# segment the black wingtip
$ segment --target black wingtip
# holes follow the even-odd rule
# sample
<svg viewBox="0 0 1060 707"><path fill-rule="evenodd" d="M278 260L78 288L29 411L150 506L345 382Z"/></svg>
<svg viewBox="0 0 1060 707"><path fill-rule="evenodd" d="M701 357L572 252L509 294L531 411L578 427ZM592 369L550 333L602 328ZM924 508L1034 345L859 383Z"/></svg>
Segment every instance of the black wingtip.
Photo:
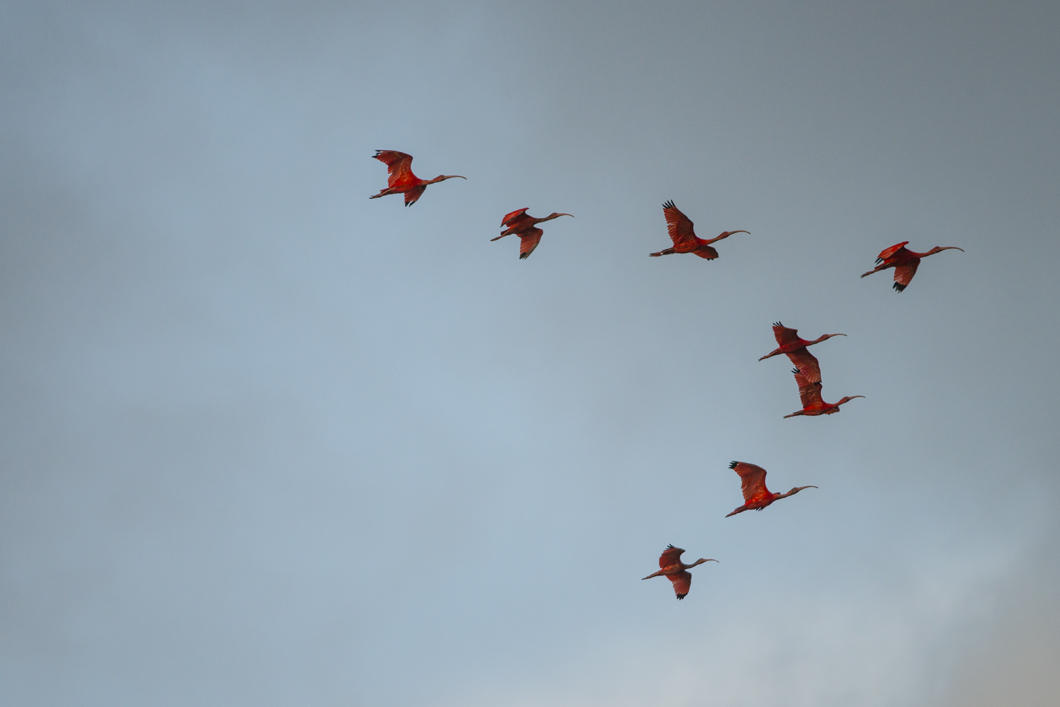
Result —
<svg viewBox="0 0 1060 707"><path fill-rule="evenodd" d="M783 326L782 322L778 321L774 321L772 326L777 327L783 327Z"/></svg>
<svg viewBox="0 0 1060 707"><path fill-rule="evenodd" d="M675 549L675 546L672 544L668 544L667 547L667 549Z"/></svg>
<svg viewBox="0 0 1060 707"><path fill-rule="evenodd" d="M797 375L797 374L801 373L801 370L800 369L796 367L791 370L792 373Z"/></svg>
<svg viewBox="0 0 1060 707"><path fill-rule="evenodd" d="M524 253L526 254L520 254L519 259L526 259L529 255L529 253Z"/></svg>
<svg viewBox="0 0 1060 707"><path fill-rule="evenodd" d="M675 204L671 199L663 203L663 208L676 208Z"/></svg>
<svg viewBox="0 0 1060 707"><path fill-rule="evenodd" d="M679 594L675 597L679 600L683 600L687 594Z"/></svg>
<svg viewBox="0 0 1060 707"><path fill-rule="evenodd" d="M739 462L734 460L730 462L729 467L731 469L735 469Z"/></svg>
<svg viewBox="0 0 1060 707"><path fill-rule="evenodd" d="M896 282L893 285L893 289L898 292L903 292L906 287L906 286Z"/></svg>

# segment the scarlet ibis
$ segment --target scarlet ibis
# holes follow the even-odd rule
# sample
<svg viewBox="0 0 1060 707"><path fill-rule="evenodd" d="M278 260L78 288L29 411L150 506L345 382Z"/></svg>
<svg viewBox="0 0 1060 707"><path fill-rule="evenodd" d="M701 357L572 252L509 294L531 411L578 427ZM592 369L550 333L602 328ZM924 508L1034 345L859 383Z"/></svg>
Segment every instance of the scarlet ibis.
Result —
<svg viewBox="0 0 1060 707"><path fill-rule="evenodd" d="M922 258L949 249L955 249L964 252L962 248L953 246L936 246L924 253L915 252L904 248L908 241L904 241L881 251L876 259L877 266L873 269L862 274L862 278L880 271L893 267L895 268L893 289L901 293L908 285L914 276Z"/></svg>
<svg viewBox="0 0 1060 707"><path fill-rule="evenodd" d="M786 493L782 494L770 492L765 484L766 470L756 465L745 462L731 461L729 468L735 470L741 479L743 496L745 503L726 515L728 517L751 509L761 510L779 499L793 495L807 488L818 488L812 485L794 487Z"/></svg>
<svg viewBox="0 0 1060 707"><path fill-rule="evenodd" d="M423 193L427 185L453 178L468 179L460 175L440 175L430 180L419 179L411 170L412 155L394 150L377 150L373 157L388 165L388 186L369 198L373 199L390 194L403 193L406 207L410 206L416 202Z"/></svg>
<svg viewBox="0 0 1060 707"><path fill-rule="evenodd" d="M528 207L507 213L502 219L502 226L508 226L500 235L489 240L495 241L506 236L514 234L520 236L520 259L526 259L539 243L544 231L536 227L536 224L562 216L574 217L572 214L553 212L546 217L536 218L526 214Z"/></svg>
<svg viewBox="0 0 1060 707"><path fill-rule="evenodd" d="M820 382L821 378L820 370L818 361L814 355L807 351L807 347L836 336L847 336L841 333L824 334L814 340L810 341L800 338L797 334L797 329L784 327L781 322L774 322L772 327L774 335L779 346L771 352L759 358L760 361L782 353L786 354L795 366L802 370L812 382Z"/></svg>
<svg viewBox="0 0 1060 707"><path fill-rule="evenodd" d="M799 415L813 416L833 414L839 411L841 405L855 398L864 398L864 395L845 396L834 404L830 404L823 401L821 394L822 385L820 381L812 381L798 368L793 368L792 372L799 389L799 393L803 409L784 416L784 419Z"/></svg>
<svg viewBox="0 0 1060 707"><path fill-rule="evenodd" d="M669 235L674 243L673 247L649 254L653 257L676 253L693 253L705 259L712 260L718 258L718 252L710 244L725 238L736 233L744 233L749 235L749 231L739 230L723 232L714 238L706 240L698 238L694 233L693 222L675 206L672 200L663 203L664 216L666 220Z"/></svg>
<svg viewBox="0 0 1060 707"><path fill-rule="evenodd" d="M711 561L718 562L718 560L711 558L699 558L695 562L686 565L680 560L680 556L685 550L669 544L660 556L659 561L660 569L644 578L642 580L664 575L672 582L677 599L681 600L689 593L691 581L691 575L687 570L700 564Z"/></svg>

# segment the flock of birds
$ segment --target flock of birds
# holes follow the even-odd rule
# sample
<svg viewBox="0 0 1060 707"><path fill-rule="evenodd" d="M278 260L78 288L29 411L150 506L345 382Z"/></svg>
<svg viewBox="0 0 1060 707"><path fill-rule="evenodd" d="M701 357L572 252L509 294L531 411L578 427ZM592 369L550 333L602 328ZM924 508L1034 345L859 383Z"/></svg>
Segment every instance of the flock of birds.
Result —
<svg viewBox="0 0 1060 707"><path fill-rule="evenodd" d="M778 347L761 357L759 361L782 354L786 355L794 366L792 370L798 390L802 408L783 417L831 415L840 411L840 406L863 395L844 396L834 404L823 401L821 372L818 359L808 351L809 347L836 336L847 336L841 333L824 334L813 340L802 339L795 330L775 321L772 328ZM750 234L744 230L725 231L710 239L696 237L693 223L671 200L663 203L663 213L673 246L650 254L654 257L678 253L691 253L709 261L720 256L712 244L738 233ZM388 171L387 187L369 198L373 199L392 194L403 194L405 206L411 206L421 197L427 186L452 178L467 179L460 175L440 175L427 181L418 177L411 170L412 155L394 150L377 150L374 158L386 164ZM739 476L744 503L725 516L729 517L750 510L760 511L776 501L816 485L796 486L785 493L774 493L765 484L766 469L748 462L732 461L729 466ZM864 277L894 267L894 290L901 293L908 286L923 258L948 249L964 250L955 246L936 246L922 253L906 249L907 240L882 250L876 258L876 266L860 276ZM515 234L521 239L519 259L526 259L540 243L543 232L537 224L571 214L554 212L541 218L529 216L527 207L510 212L502 218L500 234L491 242ZM700 564L719 561L712 558L700 558L690 564L680 561L684 549L669 544L659 557L659 570L641 579L665 576L671 581L677 599L683 599L691 589L691 575L688 570Z"/></svg>

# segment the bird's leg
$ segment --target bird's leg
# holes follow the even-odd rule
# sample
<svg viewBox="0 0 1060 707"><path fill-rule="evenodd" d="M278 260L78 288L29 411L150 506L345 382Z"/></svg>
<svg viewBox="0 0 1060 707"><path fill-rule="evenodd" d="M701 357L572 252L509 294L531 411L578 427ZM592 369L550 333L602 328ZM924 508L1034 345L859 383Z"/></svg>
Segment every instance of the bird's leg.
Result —
<svg viewBox="0 0 1060 707"><path fill-rule="evenodd" d="M669 254L673 254L675 252L674 248L668 248L658 252L649 253L651 257L656 257Z"/></svg>
<svg viewBox="0 0 1060 707"><path fill-rule="evenodd" d="M397 193L401 193L394 190L390 187L388 187L383 189L378 193L368 198L373 199L378 198L382 196Z"/></svg>
<svg viewBox="0 0 1060 707"><path fill-rule="evenodd" d="M880 265L871 270L864 273L859 277L863 277L876 273L893 266L891 265Z"/></svg>
<svg viewBox="0 0 1060 707"><path fill-rule="evenodd" d="M641 579L644 580L659 576L664 574L664 573L660 568L660 570Z"/></svg>
<svg viewBox="0 0 1060 707"><path fill-rule="evenodd" d="M724 517L729 517L742 512L748 510L748 506L744 505L735 509Z"/></svg>

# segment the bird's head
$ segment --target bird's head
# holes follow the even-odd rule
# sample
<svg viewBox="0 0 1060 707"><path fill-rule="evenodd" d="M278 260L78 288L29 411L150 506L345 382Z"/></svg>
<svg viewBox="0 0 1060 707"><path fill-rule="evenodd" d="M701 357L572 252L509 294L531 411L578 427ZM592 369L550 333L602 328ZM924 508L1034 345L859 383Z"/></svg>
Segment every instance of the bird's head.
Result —
<svg viewBox="0 0 1060 707"><path fill-rule="evenodd" d="M867 396L861 395L855 395L851 396L845 396L839 400L835 405L838 406L850 401L856 398L864 398Z"/></svg>
<svg viewBox="0 0 1060 707"><path fill-rule="evenodd" d="M819 488L814 485L806 485L804 486L794 487L789 491L787 495L793 495L803 490L810 488Z"/></svg>
<svg viewBox="0 0 1060 707"><path fill-rule="evenodd" d="M440 175L433 180L432 179L432 183L434 183L454 178L459 178L467 180L467 178L461 175Z"/></svg>

